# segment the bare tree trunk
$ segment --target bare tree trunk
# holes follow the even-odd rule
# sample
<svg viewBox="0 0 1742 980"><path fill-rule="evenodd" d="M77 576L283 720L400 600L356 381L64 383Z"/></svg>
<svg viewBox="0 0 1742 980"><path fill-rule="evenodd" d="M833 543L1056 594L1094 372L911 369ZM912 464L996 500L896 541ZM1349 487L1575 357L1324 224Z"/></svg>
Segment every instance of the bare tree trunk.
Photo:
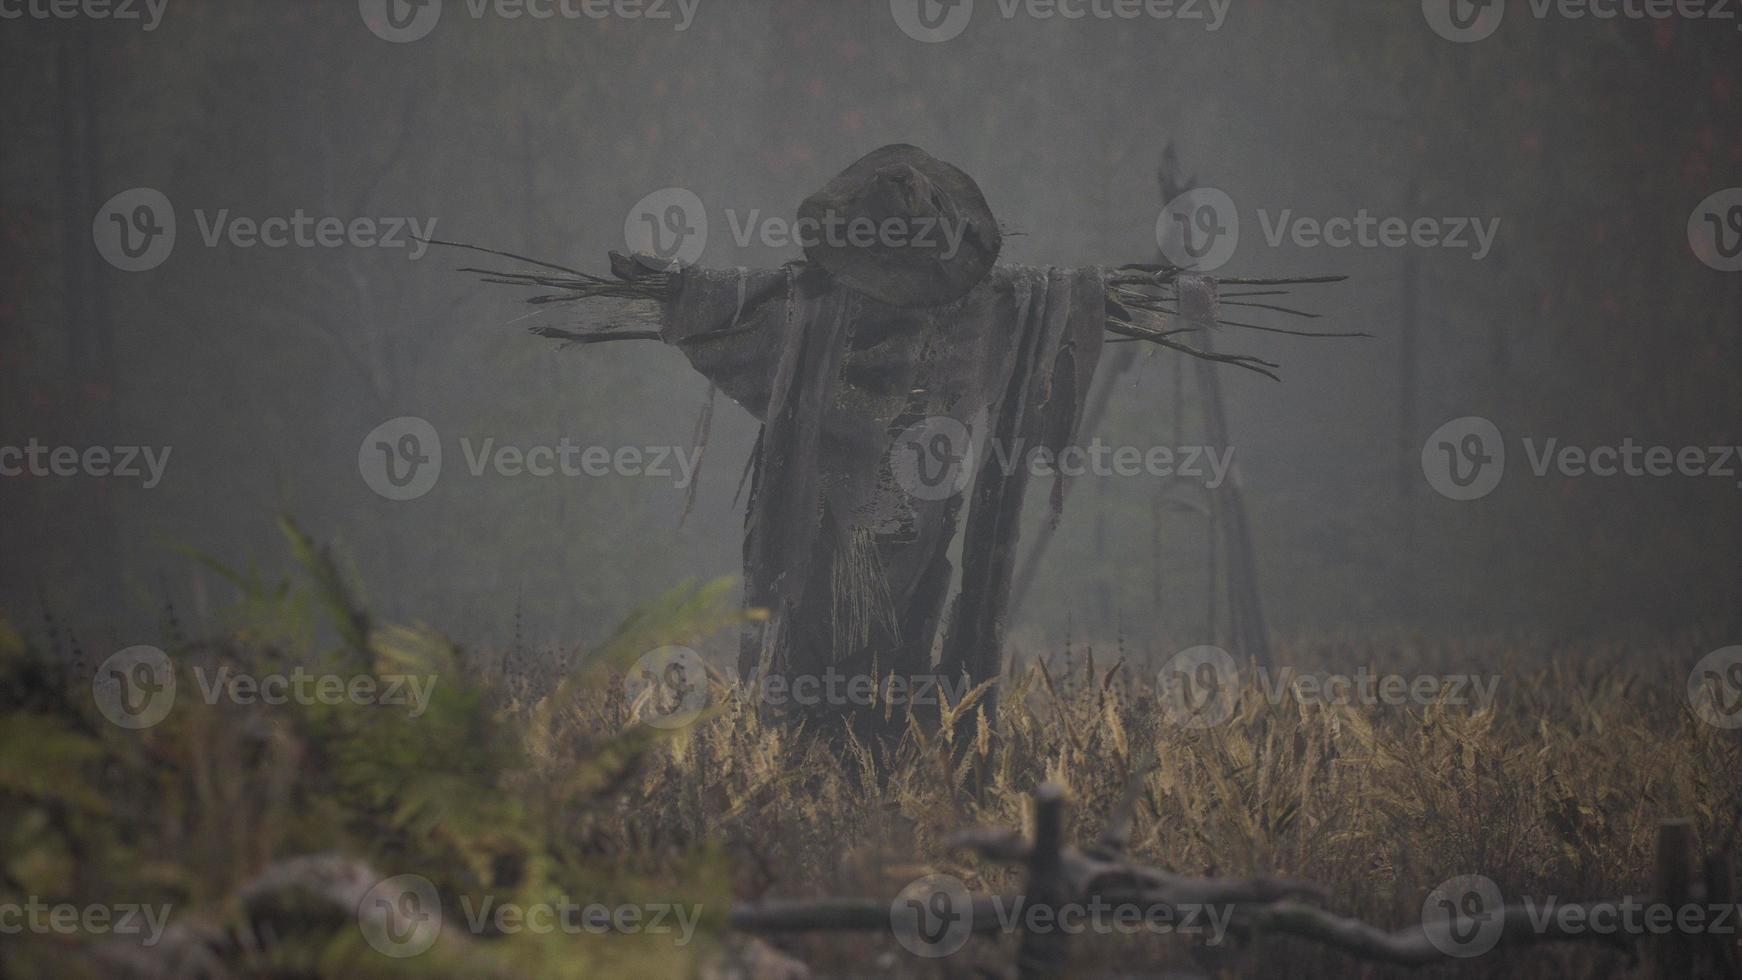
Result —
<svg viewBox="0 0 1742 980"><path fill-rule="evenodd" d="M1096 376L1095 389L1090 395L1078 428L1079 433L1093 433L1104 417L1119 380L1136 360L1134 345L1121 345L1122 349L1106 358ZM1039 528L1025 558L1019 567L1012 593L1010 607L1018 609L1033 583L1056 529L1052 522L1047 522ZM1101 558L1101 522L1097 519L1097 558ZM1067 499L1074 482L1066 480L1061 492ZM1105 563L1097 562L1098 567L1105 568Z"/></svg>
<svg viewBox="0 0 1742 980"><path fill-rule="evenodd" d="M1220 564L1221 532L1220 516L1213 493L1206 514L1206 615L1203 635L1208 643L1218 645L1223 642L1222 623L1220 611L1223 578Z"/></svg>
<svg viewBox="0 0 1742 980"><path fill-rule="evenodd" d="M1418 378L1419 293L1421 273L1418 249L1405 249L1403 256L1401 311L1399 338L1397 460L1396 482L1401 530L1403 559L1398 570L1397 585L1400 608L1405 619L1413 617L1417 609L1417 589L1415 559L1419 551L1417 547L1416 490L1419 477ZM1410 179L1407 195L1407 214L1420 214L1420 172Z"/></svg>
<svg viewBox="0 0 1742 980"><path fill-rule="evenodd" d="M97 63L87 31L69 31L60 44L58 72L60 123L62 268L68 373L75 380L64 396L69 404L67 438L88 445L114 444L117 438L115 402L118 384L106 295L88 230L98 202L103 181L100 154ZM76 606L119 611L122 600L121 562L111 486L95 479L77 481L49 507L74 511L60 527L80 527L81 536L69 553L83 564L76 577L92 591Z"/></svg>
<svg viewBox="0 0 1742 980"><path fill-rule="evenodd" d="M0 320L0 438L25 439L24 420L28 399L23 390L22 354L29 343L22 327L7 320ZM0 512L6 513L9 519L0 521L0 554L12 556L37 554L30 528L41 526L42 522L24 518L26 513L33 513L36 505L35 481L0 481ZM0 562L0 608L21 619L34 583L24 580L28 573L20 561ZM0 236L0 269L23 269L31 258L25 250L22 236ZM25 126L18 126L18 132L0 128L0 138L8 147L25 138ZM11 175L4 154L0 154L0 181L10 186ZM13 301L21 305L24 297L18 296ZM0 114L0 126L9 118Z"/></svg>
<svg viewBox="0 0 1742 980"><path fill-rule="evenodd" d="M1153 608L1150 625L1159 625L1161 608L1164 597L1164 582L1162 556L1162 536L1161 529L1162 507L1158 497L1151 500L1150 514L1151 520L1150 555L1151 569L1151 599Z"/></svg>
<svg viewBox="0 0 1742 980"><path fill-rule="evenodd" d="M1227 482L1210 494L1214 523L1220 528L1225 559L1231 643L1238 653L1266 665L1271 663L1268 629L1263 613L1251 532L1236 462L1230 469ZM1216 365L1208 360L1199 360L1198 375L1205 414L1205 429L1209 451L1226 451L1231 445ZM1207 351L1214 350L1210 331L1202 335L1202 346Z"/></svg>
<svg viewBox="0 0 1742 980"><path fill-rule="evenodd" d="M1738 515L1734 525L1734 569L1737 574L1732 586L1733 613L1728 635L1733 642L1736 636L1742 636L1742 515ZM1731 418L1742 418L1742 278L1733 277L1735 297L1732 302L1736 312L1736 333L1733 339L1737 384L1733 393Z"/></svg>

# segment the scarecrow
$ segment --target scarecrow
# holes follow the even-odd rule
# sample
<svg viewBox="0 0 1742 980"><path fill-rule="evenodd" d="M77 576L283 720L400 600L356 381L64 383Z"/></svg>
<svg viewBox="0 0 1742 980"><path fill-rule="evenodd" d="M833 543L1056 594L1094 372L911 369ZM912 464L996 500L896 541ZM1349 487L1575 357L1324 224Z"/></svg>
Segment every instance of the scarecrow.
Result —
<svg viewBox="0 0 1742 980"><path fill-rule="evenodd" d="M711 270L612 252L613 280L503 253L541 267L530 274L471 269L495 282L556 289L531 301L545 303L613 297L658 302L657 330L533 328L535 333L573 343L655 338L682 351L696 370L762 424L750 465L744 548L745 603L763 612L741 639L740 678L873 677L883 704L803 704L782 714L815 720L837 735L843 721L858 734L897 734L906 722L888 703L898 681L913 703L921 702L918 677L977 685L998 676L1023 504L1032 467L988 464L1042 451L1056 455L1071 442L1105 342L1143 341L1273 376L1270 362L1191 345L1185 337L1217 324L1217 282L1171 265L1053 268L997 264L1003 235L978 187L966 173L910 145L895 144L865 155L800 205L797 225L806 259L768 270ZM949 549L965 519L960 569L953 568ZM1062 481L1054 481L1050 512L1056 521L1062 501Z"/></svg>

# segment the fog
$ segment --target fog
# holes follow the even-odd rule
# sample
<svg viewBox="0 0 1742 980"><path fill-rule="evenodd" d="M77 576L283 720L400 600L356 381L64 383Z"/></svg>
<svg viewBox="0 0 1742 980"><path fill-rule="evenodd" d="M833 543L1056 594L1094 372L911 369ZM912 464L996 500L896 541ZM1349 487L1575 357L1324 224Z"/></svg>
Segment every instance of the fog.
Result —
<svg viewBox="0 0 1742 980"><path fill-rule="evenodd" d="M972 174L1007 233L1001 261L1073 267L1157 262L1163 152L1172 146L1181 176L1226 193L1239 219L1239 243L1216 276L1346 276L1267 300L1320 318L1247 308L1227 320L1371 336L1315 339L1223 326L1215 348L1275 361L1281 380L1217 368L1268 628L1281 639L1395 630L1455 636L1511 630L1578 639L1621 628L1675 634L1734 625L1742 576L1742 460L1742 366L1741 219L1742 179L1742 81L1734 21L1603 19L1513 3L1492 36L1452 41L1418 3L1060 4L977 3L965 29L945 40L912 37L896 3L714 2L562 7L449 1L397 28L366 2L184 2L129 20L0 1L0 224L0 446L17 448L0 483L0 613L27 632L49 611L95 651L155 640L167 609L189 626L211 621L232 591L210 562L278 577L289 566L280 517L333 544L383 616L426 622L470 645L593 643L640 601L680 581L740 574L744 503L737 492L757 423L721 396L698 471L684 479L709 387L677 351L654 341L564 347L525 328L574 324L582 312L457 270L516 263L416 241L414 235L496 248L603 275L649 194L680 187L700 200L708 227L700 265L767 267L802 257L778 230L805 196L874 147L910 142ZM1013 619L1013 643L1029 651L1080 641L1158 647L1225 636L1227 555L1211 551L1202 477L1082 476ZM1137 449L1203 447L1206 408L1193 361L1147 348L1121 376L1091 439ZM401 416L423 419L440 435L441 477L416 499L388 499L363 477L370 432ZM1470 417L1491 421L1507 453L1499 484L1475 500L1431 477L1422 454L1462 453ZM533 476L484 454L562 445L610 451L599 474ZM125 255L103 245L138 217L151 189L176 227L168 254ZM1026 542L1044 525L1045 479L1031 496ZM111 471L136 446L136 475ZM54 449L79 451L60 476Z"/></svg>

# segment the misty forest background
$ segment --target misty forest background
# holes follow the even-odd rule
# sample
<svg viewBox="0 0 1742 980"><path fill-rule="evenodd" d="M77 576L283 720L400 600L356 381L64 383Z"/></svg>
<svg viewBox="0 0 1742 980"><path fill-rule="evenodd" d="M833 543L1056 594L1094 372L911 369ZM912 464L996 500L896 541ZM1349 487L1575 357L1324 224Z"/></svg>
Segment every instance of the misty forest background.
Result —
<svg viewBox="0 0 1742 980"><path fill-rule="evenodd" d="M538 646L593 643L639 601L681 580L737 573L742 520L733 493L756 430L746 413L723 403L687 523L684 491L656 478L471 478L456 447L461 436L507 444L691 445L707 387L677 352L652 343L564 351L524 332L522 297L453 271L471 257L444 251L204 248L192 213L435 217L438 234L602 272L634 202L667 185L699 193L714 223L704 265L776 265L799 252L734 244L723 211L790 216L802 197L873 146L910 141L972 173L1007 227L1006 261L1111 264L1153 260L1159 156L1172 140L1186 170L1239 203L1245 236L1228 275L1349 274L1351 281L1296 297L1335 329L1371 331L1372 340L1313 341L1230 331L1219 345L1282 362L1284 382L1222 372L1270 624L1280 636L1526 631L1571 641L1633 627L1666 634L1731 627L1742 587L1742 493L1731 479L1536 479L1517 449L1523 436L1574 444L1733 445L1742 415L1742 278L1702 266L1685 244L1688 213L1712 191L1742 183L1742 63L1729 25L1509 19L1493 38L1467 46L1441 40L1412 3L1236 3L1219 32L1177 22L1011 21L985 14L953 42L920 45L899 32L885 3L705 2L689 32L639 21L474 21L455 6L426 40L394 46L365 30L353 0L172 4L160 28L25 20L0 24L0 443L173 446L166 480L0 480L0 611L20 625L38 622L44 597L98 653L153 639L166 600L196 626L228 588L183 549L241 567L284 564L278 513L340 546L382 617L426 622L465 643L501 643L517 625ZM1070 637L1165 648L1209 640L1205 519L1162 500L1151 479L1089 479L1076 487L1039 579L1017 612L1016 644L1041 648ZM1303 215L1500 218L1497 247L1479 263L1465 250L1269 248L1257 209ZM1156 352L1128 374L1098 434L1116 445L1196 444L1202 420L1174 355ZM1500 490L1474 504L1441 499L1421 477L1421 442L1443 421L1471 414L1495 420L1514 454ZM449 454L440 485L421 500L391 503L370 492L356 469L363 434L400 414L430 419ZM173 257L145 274L115 271L91 248L91 216L113 193L155 186L174 203L182 227Z"/></svg>

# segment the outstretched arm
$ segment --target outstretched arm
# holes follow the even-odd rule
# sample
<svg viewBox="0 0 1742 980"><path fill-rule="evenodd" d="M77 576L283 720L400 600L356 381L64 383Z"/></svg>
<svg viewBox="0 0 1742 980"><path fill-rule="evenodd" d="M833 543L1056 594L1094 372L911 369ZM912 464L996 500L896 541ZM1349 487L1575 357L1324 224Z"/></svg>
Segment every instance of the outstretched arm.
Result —
<svg viewBox="0 0 1742 980"><path fill-rule="evenodd" d="M1295 336L1318 337L1365 337L1369 334L1354 332L1339 333L1289 329L1235 321L1223 318L1223 307L1244 307L1277 312L1306 319L1318 319L1318 315L1273 303L1250 302L1251 298L1287 295L1285 289L1251 287L1277 287L1338 282L1346 277L1254 279L1238 277L1219 279L1171 266L1132 265L1108 274L1107 330L1119 336L1108 343L1144 341L1173 349L1194 357L1251 370L1276 380L1276 364L1253 356L1218 353L1205 344L1189 344L1188 337L1220 325ZM1222 293L1223 286L1243 287L1236 292Z"/></svg>
<svg viewBox="0 0 1742 980"><path fill-rule="evenodd" d="M604 278L506 252L446 241L431 242L529 262L540 271L520 274L470 268L487 282L555 290L529 299L534 305L608 297L630 301L629 317L659 329L623 329L617 322L591 330L578 331L546 325L532 327L532 333L570 343L587 344L621 340L662 340L682 349L697 369L760 418L765 406L780 333L768 322L783 305L768 300L786 296L792 284L785 270L713 272L691 268L675 269L655 257L610 252L613 278ZM1339 282L1346 277L1278 278L1215 278L1173 266L1129 265L1107 272L1107 330L1118 336L1109 343L1144 341L1202 359L1251 370L1275 379L1276 364L1254 356L1222 353L1190 342L1190 335L1221 326L1308 337L1352 337L1369 335L1288 329L1224 319L1223 307L1245 307L1315 320L1318 316L1275 303L1252 300L1286 295L1284 287Z"/></svg>
<svg viewBox="0 0 1742 980"><path fill-rule="evenodd" d="M536 267L527 273L477 268L461 269L481 276L485 282L547 290L526 300L537 306L586 300L617 300L615 305L586 304L582 313L583 330L544 324L531 327L531 333L570 344L589 344L626 340L661 340L681 350L697 370L759 419L765 414L781 333L770 320L781 314L791 281L788 269L715 271L690 267L676 268L652 256L610 253L611 279L511 253L452 242L431 242L513 259ZM627 329L625 323L646 325L645 329Z"/></svg>

